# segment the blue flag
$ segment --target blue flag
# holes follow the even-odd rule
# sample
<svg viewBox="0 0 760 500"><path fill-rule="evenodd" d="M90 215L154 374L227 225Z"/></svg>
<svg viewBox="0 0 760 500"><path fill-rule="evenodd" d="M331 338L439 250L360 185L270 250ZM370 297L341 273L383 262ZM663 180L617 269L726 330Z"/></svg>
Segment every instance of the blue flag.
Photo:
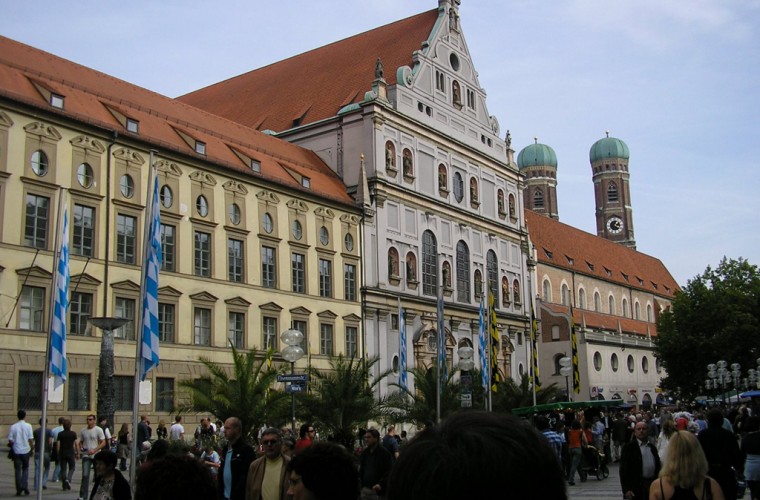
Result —
<svg viewBox="0 0 760 500"><path fill-rule="evenodd" d="M438 350L438 363L440 367L440 379L439 383L442 390L445 386L448 379L447 354L446 349L446 340L444 322L444 311L443 290L443 286L439 286L439 290L437 310L438 320L438 342L437 346Z"/></svg>
<svg viewBox="0 0 760 500"><path fill-rule="evenodd" d="M55 288L55 299L51 332L50 367L50 372L54 377L54 387L58 388L66 381L67 375L66 352L66 328L68 309L68 290L70 278L69 255L68 208L64 208L61 238L61 242L57 267L57 274Z"/></svg>
<svg viewBox="0 0 760 500"><path fill-rule="evenodd" d="M486 317L484 299L481 297L479 313L479 350L481 369L482 387L487 391L488 385L488 369L486 345Z"/></svg>
<svg viewBox="0 0 760 500"><path fill-rule="evenodd" d="M159 364L159 333L158 310L158 286L159 270L162 257L160 226L160 213L158 191L158 178L156 175L151 206L149 236L150 240L146 257L144 270L145 294L143 298L143 314L140 380L144 381L147 374L150 370Z"/></svg>
<svg viewBox="0 0 760 500"><path fill-rule="evenodd" d="M407 390L407 362L406 341L405 312L403 308L401 308L399 303L399 326L400 358L400 364L399 368L400 372L400 385L403 390Z"/></svg>

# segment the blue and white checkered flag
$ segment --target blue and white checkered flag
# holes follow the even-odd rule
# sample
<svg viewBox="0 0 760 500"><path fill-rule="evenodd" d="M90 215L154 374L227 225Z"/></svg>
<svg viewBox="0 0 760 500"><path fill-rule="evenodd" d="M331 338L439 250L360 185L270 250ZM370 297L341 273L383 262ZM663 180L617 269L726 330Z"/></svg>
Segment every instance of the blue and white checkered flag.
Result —
<svg viewBox="0 0 760 500"><path fill-rule="evenodd" d="M69 259L68 207L65 207L63 215L63 223L61 237L61 242L57 267L56 285L54 290L55 296L51 334L50 365L50 372L54 377L54 387L57 388L63 385L67 377L66 350L66 328L68 309L68 290L70 278Z"/></svg>
<svg viewBox="0 0 760 500"><path fill-rule="evenodd" d="M484 301L482 297L481 298L479 313L479 329L478 333L479 337L479 352L481 368L481 380L484 390L487 390L488 386L488 369L486 345L486 317Z"/></svg>
<svg viewBox="0 0 760 500"><path fill-rule="evenodd" d="M153 197L151 206L149 235L150 239L144 267L145 278L145 295L143 299L143 317L140 380L144 381L147 374L150 370L159 364L159 332L158 309L158 283L160 263L162 259L162 255L160 231L160 213L158 191L158 179L156 175L153 193Z"/></svg>
<svg viewBox="0 0 760 500"><path fill-rule="evenodd" d="M399 368L400 372L400 385L403 390L407 390L408 385L407 374L407 362L406 335L405 312L403 308L399 307L399 327L400 333L399 337L400 345L400 364Z"/></svg>

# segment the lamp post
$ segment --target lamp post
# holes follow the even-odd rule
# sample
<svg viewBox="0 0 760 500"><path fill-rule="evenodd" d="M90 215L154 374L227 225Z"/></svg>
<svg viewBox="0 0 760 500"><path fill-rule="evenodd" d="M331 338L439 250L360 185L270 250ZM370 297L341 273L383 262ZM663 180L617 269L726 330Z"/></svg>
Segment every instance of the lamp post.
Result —
<svg viewBox="0 0 760 500"><path fill-rule="evenodd" d="M566 381L566 390L568 401L572 401L571 395L569 391L569 376L573 373L572 362L572 358L564 356L558 360L560 367L559 373L565 377Z"/></svg>
<svg viewBox="0 0 760 500"><path fill-rule="evenodd" d="M101 342L101 347L97 388L97 397L96 410L99 419L102 416L106 417L109 425L113 425L115 408L113 374L114 376L114 342L113 331L131 321L130 319L118 317L90 317L89 322L94 326L102 330L103 334Z"/></svg>
<svg viewBox="0 0 760 500"><path fill-rule="evenodd" d="M458 348L457 352L459 359L458 366L461 372L460 377L461 401L461 408L468 408L472 407L472 380L469 372L474 368L474 358L473 360L474 350L471 346L463 345Z"/></svg>
<svg viewBox="0 0 760 500"><path fill-rule="evenodd" d="M281 352L282 357L291 364L291 375L294 375L294 364L306 354L301 346L304 338L303 333L298 330L290 329L281 334L280 339L285 346ZM291 421L292 431L295 436L296 428L295 401L295 393L292 388L293 381L291 384Z"/></svg>

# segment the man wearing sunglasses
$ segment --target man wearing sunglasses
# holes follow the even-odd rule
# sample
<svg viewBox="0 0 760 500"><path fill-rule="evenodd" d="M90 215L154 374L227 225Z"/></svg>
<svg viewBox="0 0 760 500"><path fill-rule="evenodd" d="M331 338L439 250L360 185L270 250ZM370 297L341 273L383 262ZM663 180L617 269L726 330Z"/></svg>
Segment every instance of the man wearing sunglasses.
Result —
<svg viewBox="0 0 760 500"><path fill-rule="evenodd" d="M249 469L246 485L246 500L285 500L287 496L288 485L287 480L287 465L290 459L282 453L282 436L281 431L275 428L268 428L263 431L260 441L264 451L264 455L253 462Z"/></svg>

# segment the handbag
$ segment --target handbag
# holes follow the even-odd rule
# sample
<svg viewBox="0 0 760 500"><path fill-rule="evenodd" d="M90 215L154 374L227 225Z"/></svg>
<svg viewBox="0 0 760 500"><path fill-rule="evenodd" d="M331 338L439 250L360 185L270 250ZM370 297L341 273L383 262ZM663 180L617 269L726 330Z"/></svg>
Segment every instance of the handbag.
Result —
<svg viewBox="0 0 760 500"><path fill-rule="evenodd" d="M8 457L9 460L14 460L15 458L15 454L13 450L13 446L10 446L7 457Z"/></svg>

